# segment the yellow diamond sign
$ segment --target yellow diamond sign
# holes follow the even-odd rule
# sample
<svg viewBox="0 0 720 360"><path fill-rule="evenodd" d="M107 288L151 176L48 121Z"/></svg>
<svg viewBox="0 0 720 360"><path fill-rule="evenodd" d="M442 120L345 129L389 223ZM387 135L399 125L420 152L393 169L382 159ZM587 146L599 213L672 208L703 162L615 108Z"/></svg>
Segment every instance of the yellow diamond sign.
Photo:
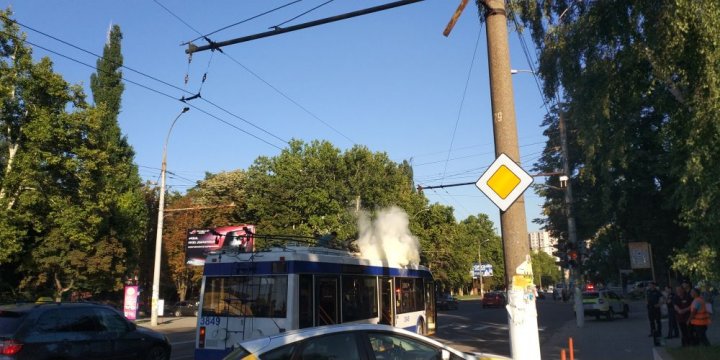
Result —
<svg viewBox="0 0 720 360"><path fill-rule="evenodd" d="M505 154L501 154L490 166L480 178L475 185L503 211L506 211L522 194L533 181L533 178L516 163Z"/></svg>

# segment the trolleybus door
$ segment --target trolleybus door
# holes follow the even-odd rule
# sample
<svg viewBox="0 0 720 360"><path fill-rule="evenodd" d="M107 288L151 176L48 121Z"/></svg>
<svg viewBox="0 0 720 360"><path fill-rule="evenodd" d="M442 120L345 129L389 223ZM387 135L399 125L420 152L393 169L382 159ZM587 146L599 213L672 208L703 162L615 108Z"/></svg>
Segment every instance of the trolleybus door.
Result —
<svg viewBox="0 0 720 360"><path fill-rule="evenodd" d="M316 279L316 293L315 300L316 308L315 312L316 320L316 326L329 325L338 323L338 302L338 277L317 276Z"/></svg>
<svg viewBox="0 0 720 360"><path fill-rule="evenodd" d="M380 296L381 312L380 324L394 325L394 310L393 291L392 278L388 277L380 277L381 287Z"/></svg>
<svg viewBox="0 0 720 360"><path fill-rule="evenodd" d="M435 333L436 325L436 308L435 295L434 282L431 280L425 279L425 305L426 317L427 335L431 335Z"/></svg>

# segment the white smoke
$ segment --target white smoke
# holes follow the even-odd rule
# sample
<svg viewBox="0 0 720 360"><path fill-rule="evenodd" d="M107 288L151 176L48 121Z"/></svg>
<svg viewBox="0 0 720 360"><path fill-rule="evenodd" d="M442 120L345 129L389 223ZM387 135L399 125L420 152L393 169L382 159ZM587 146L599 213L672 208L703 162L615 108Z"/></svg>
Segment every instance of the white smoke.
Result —
<svg viewBox="0 0 720 360"><path fill-rule="evenodd" d="M407 214L401 209L397 207L392 207L380 211L373 223L366 214L361 213L358 220L359 239L355 242L364 258L388 261L388 265L400 265L419 264L419 241L409 230L409 220Z"/></svg>

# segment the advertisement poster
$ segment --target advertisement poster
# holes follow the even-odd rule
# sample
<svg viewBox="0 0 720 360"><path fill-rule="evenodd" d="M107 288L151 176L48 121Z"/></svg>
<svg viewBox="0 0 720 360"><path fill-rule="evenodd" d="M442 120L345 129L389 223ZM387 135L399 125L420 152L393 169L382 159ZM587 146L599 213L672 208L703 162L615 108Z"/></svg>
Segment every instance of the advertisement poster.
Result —
<svg viewBox="0 0 720 360"><path fill-rule="evenodd" d="M124 290L124 304L123 308L125 317L129 320L135 320L137 315L138 305L137 298L138 300L138 286L125 286Z"/></svg>
<svg viewBox="0 0 720 360"><path fill-rule="evenodd" d="M644 269L651 268L651 255L650 250L649 243L645 242L629 242L628 245L630 256L631 269Z"/></svg>
<svg viewBox="0 0 720 360"><path fill-rule="evenodd" d="M255 225L242 225L221 227L205 229L190 229L187 234L186 249L186 260L187 264L200 266L204 265L206 256L208 252L227 247L233 248L237 251L242 252L252 252L254 249L254 242L253 235L255 232Z"/></svg>

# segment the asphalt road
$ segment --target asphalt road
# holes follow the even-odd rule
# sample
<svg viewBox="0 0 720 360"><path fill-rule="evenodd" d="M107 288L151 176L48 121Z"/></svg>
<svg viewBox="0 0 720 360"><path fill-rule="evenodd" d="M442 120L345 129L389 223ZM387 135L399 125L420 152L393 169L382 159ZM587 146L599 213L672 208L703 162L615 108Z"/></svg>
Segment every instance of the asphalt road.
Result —
<svg viewBox="0 0 720 360"><path fill-rule="evenodd" d="M457 310L446 310L438 311L438 327L434 338L461 351L478 351L510 356L510 349L507 314L505 308L482 308L479 300L472 301L461 301ZM556 302L551 299L537 301L540 344L544 344L549 337L567 322L573 319L571 304ZM194 358L194 342L195 332L193 318L175 319L177 326L159 326L157 330L166 334L173 346L171 360L189 360Z"/></svg>
<svg viewBox="0 0 720 360"><path fill-rule="evenodd" d="M510 348L507 311L503 308L482 308L481 303L478 299L477 301L461 301L458 310L438 311L438 328L434 338L460 351L477 351L502 355L510 357ZM550 299L537 301L539 335L541 344L545 343L548 338L568 321L573 320L572 305L554 301Z"/></svg>

